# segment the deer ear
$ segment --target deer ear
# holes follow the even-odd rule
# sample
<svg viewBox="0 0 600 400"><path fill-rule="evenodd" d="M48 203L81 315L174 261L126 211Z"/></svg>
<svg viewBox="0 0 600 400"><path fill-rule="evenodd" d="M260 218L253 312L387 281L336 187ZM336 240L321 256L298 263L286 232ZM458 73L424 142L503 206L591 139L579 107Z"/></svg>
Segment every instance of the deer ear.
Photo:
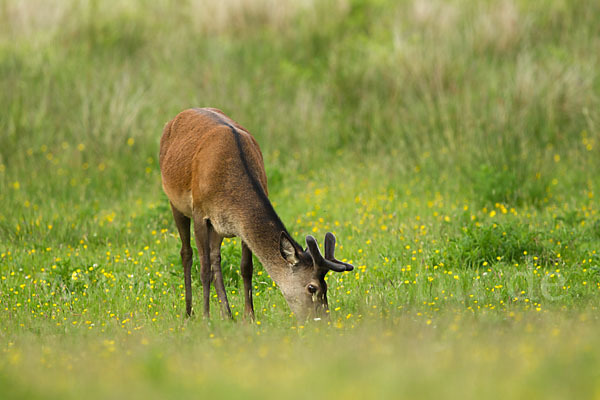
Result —
<svg viewBox="0 0 600 400"><path fill-rule="evenodd" d="M294 265L298 263L300 259L299 256L298 251L291 238L285 231L282 231L280 237L279 245L280 251L281 256L290 264Z"/></svg>

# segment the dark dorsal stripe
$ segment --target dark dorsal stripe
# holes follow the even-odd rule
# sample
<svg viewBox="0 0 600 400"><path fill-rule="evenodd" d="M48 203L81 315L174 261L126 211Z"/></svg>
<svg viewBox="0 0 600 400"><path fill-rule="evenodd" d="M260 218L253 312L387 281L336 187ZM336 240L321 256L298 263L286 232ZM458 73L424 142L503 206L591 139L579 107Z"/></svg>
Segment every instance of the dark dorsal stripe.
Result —
<svg viewBox="0 0 600 400"><path fill-rule="evenodd" d="M226 121L218 114L209 110L203 109L194 109L198 112L210 118L217 123L228 127L234 136L238 150L240 159L242 163L245 172L248 177L254 192L256 193L268 214L271 220L275 222L278 230L285 231L291 239L291 236L285 227L285 226L274 209L263 188L248 165L240 133L238 132L236 128ZM294 241L298 248L303 248Z"/></svg>

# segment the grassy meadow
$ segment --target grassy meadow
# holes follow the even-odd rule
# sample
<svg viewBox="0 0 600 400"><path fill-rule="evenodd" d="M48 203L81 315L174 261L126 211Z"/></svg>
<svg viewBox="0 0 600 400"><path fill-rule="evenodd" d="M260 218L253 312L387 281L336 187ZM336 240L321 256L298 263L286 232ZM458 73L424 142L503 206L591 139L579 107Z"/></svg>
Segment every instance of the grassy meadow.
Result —
<svg viewBox="0 0 600 400"><path fill-rule="evenodd" d="M596 1L457 0L207 1L2 0L0 8L0 397L4 399L196 398L200 397L293 398L600 398L600 3ZM164 124L184 108L217 106L253 133L263 151L272 203L289 230L301 244L309 233L321 243L329 230L338 236L337 255L356 266L355 271L328 274L330 320L297 325L278 289L257 261L254 276L256 323L244 321L239 239L225 239L222 250L224 277L235 320L221 321L215 293L211 321L186 317L179 237L159 181L158 144ZM202 306L197 256L192 273L195 310Z"/></svg>

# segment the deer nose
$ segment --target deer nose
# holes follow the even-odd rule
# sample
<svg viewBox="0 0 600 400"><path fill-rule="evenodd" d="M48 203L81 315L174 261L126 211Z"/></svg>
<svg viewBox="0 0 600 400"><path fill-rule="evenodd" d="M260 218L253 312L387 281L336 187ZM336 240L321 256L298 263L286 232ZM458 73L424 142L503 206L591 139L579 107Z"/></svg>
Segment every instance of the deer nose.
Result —
<svg viewBox="0 0 600 400"><path fill-rule="evenodd" d="M317 305L316 307L315 314L313 320L316 321L322 321L320 320L329 321L330 317L328 307L325 303L321 305Z"/></svg>

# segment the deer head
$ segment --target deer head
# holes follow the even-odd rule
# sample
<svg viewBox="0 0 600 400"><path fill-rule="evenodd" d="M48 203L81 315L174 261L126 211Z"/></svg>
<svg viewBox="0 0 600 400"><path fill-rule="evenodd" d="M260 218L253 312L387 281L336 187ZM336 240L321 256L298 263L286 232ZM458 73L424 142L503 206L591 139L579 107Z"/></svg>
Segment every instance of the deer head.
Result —
<svg viewBox="0 0 600 400"><path fill-rule="evenodd" d="M288 265L290 272L280 286L286 300L300 322L310 318L321 318L328 315L327 286L325 279L326 274L331 270L337 272L351 271L354 266L337 260L334 256L336 238L332 233L327 233L325 237L325 257L321 255L316 239L310 235L306 237L307 249L303 250L290 238L286 232L282 232L280 240L280 251L281 255Z"/></svg>

